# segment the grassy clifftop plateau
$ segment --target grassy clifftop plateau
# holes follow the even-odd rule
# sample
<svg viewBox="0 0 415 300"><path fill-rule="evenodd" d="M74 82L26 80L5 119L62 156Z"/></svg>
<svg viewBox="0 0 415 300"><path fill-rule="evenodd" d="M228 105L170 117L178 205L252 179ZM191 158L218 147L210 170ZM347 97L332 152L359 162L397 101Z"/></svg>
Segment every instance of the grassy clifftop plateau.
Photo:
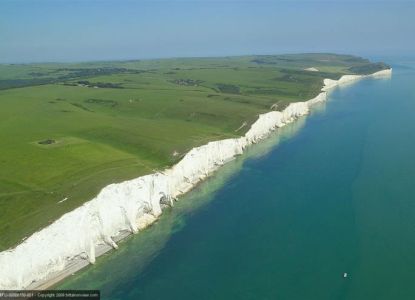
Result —
<svg viewBox="0 0 415 300"><path fill-rule="evenodd" d="M18 243L27 236L90 199L105 185L150 173L175 163L191 148L215 140L243 135L259 114L268 111L274 103L279 111L292 102L310 99L318 94L325 78L337 79L344 74L366 74L388 68L384 63L372 63L365 59L352 56L328 54L303 54L295 55L227 57L221 58L189 58L137 61L101 62L70 64L32 64L0 65L0 251Z"/></svg>

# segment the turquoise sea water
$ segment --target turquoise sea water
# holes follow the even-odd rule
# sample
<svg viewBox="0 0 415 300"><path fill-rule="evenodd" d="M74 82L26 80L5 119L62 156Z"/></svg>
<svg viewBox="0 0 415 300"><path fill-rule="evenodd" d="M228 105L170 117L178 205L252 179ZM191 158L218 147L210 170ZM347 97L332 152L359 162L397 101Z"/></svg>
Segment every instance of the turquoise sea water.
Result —
<svg viewBox="0 0 415 300"><path fill-rule="evenodd" d="M119 250L99 258L97 264L65 280L58 288L100 289L103 299L351 299L415 299L415 62L395 65L393 79L381 80L368 79L333 92L328 103L317 107L311 115L285 128L262 144L252 147L248 153L228 164L213 177L179 201L173 209L166 212L154 226L122 243Z"/></svg>

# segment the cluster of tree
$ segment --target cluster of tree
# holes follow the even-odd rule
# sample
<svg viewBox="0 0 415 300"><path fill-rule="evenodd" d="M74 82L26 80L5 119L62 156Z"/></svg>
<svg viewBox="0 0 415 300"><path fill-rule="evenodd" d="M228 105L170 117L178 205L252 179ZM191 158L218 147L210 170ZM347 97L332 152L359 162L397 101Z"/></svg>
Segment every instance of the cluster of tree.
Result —
<svg viewBox="0 0 415 300"><path fill-rule="evenodd" d="M99 99L91 98L84 101L84 102L92 104L96 104L105 106L114 107L118 105L118 102L113 100Z"/></svg>
<svg viewBox="0 0 415 300"><path fill-rule="evenodd" d="M139 74L147 71L124 68L103 67L105 68L62 68L55 70L58 72L69 72L68 74L63 77L68 77L72 78L77 77L89 77L105 75L117 74L124 73Z"/></svg>
<svg viewBox="0 0 415 300"><path fill-rule="evenodd" d="M39 140L38 144L45 145L47 145L55 143L56 141L52 139L48 139L40 141Z"/></svg>
<svg viewBox="0 0 415 300"><path fill-rule="evenodd" d="M186 79L175 79L177 80L173 80L172 82L179 85L190 86L197 86L202 83L204 82L200 80Z"/></svg>
<svg viewBox="0 0 415 300"><path fill-rule="evenodd" d="M94 88L119 88L119 89L123 88L121 84L115 83L94 82L90 82L86 80L80 80L74 83L64 83L64 85L73 86L84 86Z"/></svg>
<svg viewBox="0 0 415 300"><path fill-rule="evenodd" d="M216 84L218 90L223 93L238 94L240 94L240 88L238 86L229 84L223 84L220 83Z"/></svg>
<svg viewBox="0 0 415 300"><path fill-rule="evenodd" d="M371 63L355 66L349 68L349 69L352 73L359 74L363 74L365 75L375 73L375 72L390 68L390 66L384 63L380 62L378 63Z"/></svg>

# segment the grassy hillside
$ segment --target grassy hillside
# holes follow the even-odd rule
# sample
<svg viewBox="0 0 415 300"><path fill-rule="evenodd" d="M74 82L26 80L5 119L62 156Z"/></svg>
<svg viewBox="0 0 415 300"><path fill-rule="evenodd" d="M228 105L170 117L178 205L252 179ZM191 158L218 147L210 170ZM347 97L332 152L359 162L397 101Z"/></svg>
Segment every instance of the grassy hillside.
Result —
<svg viewBox="0 0 415 300"><path fill-rule="evenodd" d="M280 110L291 102L309 99L319 94L324 78L338 79L342 74L363 74L386 68L384 64L373 64L364 59L351 56L327 54L304 54L298 55L230 57L220 58L191 58L137 61L101 62L74 64L54 64L0 65L0 251L12 246L27 236L90 199L105 185L129 179L158 170L175 163L191 148L210 141L242 135L256 119L258 114L268 111L274 103ZM314 72L304 70L312 67L320 71Z"/></svg>

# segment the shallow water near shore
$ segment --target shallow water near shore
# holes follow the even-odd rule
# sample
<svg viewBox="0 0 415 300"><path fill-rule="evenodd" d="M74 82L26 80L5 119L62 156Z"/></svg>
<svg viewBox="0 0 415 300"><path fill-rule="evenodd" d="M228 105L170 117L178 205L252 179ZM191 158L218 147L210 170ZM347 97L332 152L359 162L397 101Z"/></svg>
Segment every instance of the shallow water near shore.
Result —
<svg viewBox="0 0 415 300"><path fill-rule="evenodd" d="M165 212L156 224L121 243L119 251L113 251L98 259L96 264L70 277L56 287L68 289L101 289L102 299L392 299L414 299L413 275L415 271L415 141L414 137L415 127L415 63L405 67L395 66L392 79L368 79L334 91L328 103L317 107L311 115L284 128L263 143L253 146L247 153L226 165L210 179L200 185Z"/></svg>

